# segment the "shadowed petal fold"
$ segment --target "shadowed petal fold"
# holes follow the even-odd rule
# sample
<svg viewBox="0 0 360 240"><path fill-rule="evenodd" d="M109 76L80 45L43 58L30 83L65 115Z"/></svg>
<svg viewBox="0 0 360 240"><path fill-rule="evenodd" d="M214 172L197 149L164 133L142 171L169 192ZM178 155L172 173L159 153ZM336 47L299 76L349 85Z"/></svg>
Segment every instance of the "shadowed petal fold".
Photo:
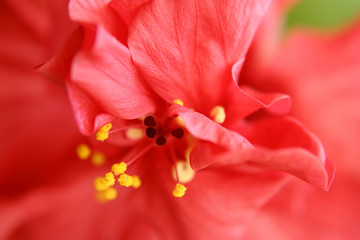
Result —
<svg viewBox="0 0 360 240"><path fill-rule="evenodd" d="M291 100L290 96L285 94L279 93L269 93L261 92L249 87L245 86L241 86L241 88L247 95L252 97L257 100L260 104L270 112L274 114L278 114L280 115L289 113L289 112L291 108Z"/></svg>
<svg viewBox="0 0 360 240"><path fill-rule="evenodd" d="M37 71L44 77L60 87L65 89L65 80L69 77L70 73L71 64L72 60L76 53L82 46L84 37L84 33L83 28L79 27L70 35L62 47L49 61L44 64L37 67Z"/></svg>
<svg viewBox="0 0 360 240"><path fill-rule="evenodd" d="M140 7L147 2L149 1L147 0L114 0L110 2L110 6L115 10L127 25L129 25L132 18L136 12L139 7Z"/></svg>
<svg viewBox="0 0 360 240"><path fill-rule="evenodd" d="M71 19L76 22L81 23L85 27L95 28L96 25L101 25L105 27L107 31L108 31L121 41L125 46L127 43L127 33L128 27L120 16L111 8L110 4L111 0L71 0L69 4L69 14Z"/></svg>
<svg viewBox="0 0 360 240"><path fill-rule="evenodd" d="M232 71L233 79L232 83L228 85L228 88L226 93L226 97L222 99L220 104L226 109L226 120L224 124L225 127L232 129L239 123L239 120L244 118L248 116L258 110L263 108L267 110L272 113L279 114L284 114L289 112L291 105L291 100L289 96L284 94L276 93L270 93L260 92L253 89L248 86L238 86L236 82L237 77L239 74L244 61L244 59L239 59L232 67Z"/></svg>
<svg viewBox="0 0 360 240"><path fill-rule="evenodd" d="M81 89L82 93L90 97L88 100L92 101L98 108L115 117L129 119L137 118L151 112L154 108L154 102L141 77L132 62L129 50L108 33L103 27L98 27L93 46L90 50L83 49L75 57L72 66L70 85L69 83L68 88L71 96L77 93L71 88ZM84 111L80 114L86 116L92 116L91 107L87 107L88 104L84 100L84 104L77 102L72 104L78 105L76 111ZM83 129L83 132L88 134L92 132L91 129ZM77 119L81 122L86 119ZM73 96L73 101L78 98Z"/></svg>

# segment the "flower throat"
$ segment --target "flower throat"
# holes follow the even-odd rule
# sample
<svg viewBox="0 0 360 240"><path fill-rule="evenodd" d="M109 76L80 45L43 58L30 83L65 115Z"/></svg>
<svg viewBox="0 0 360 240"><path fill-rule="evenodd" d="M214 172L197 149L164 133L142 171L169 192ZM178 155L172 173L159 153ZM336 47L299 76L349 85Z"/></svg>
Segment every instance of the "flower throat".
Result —
<svg viewBox="0 0 360 240"><path fill-rule="evenodd" d="M120 186L128 188L131 187L137 189L143 184L139 175L128 174L128 170L133 171L139 159L143 158L151 149L159 147L159 149L169 152L169 158L172 168L168 170L176 184L171 194L175 197L183 197L187 189L184 184L190 182L195 177L195 172L190 165L190 153L197 143L197 139L192 136L185 128L184 122L180 116L171 117L160 115L148 115L136 120L127 121L126 127L113 127L113 123L109 123L103 126L96 132L96 140L103 142L109 138L109 134L123 132L125 136L129 141L134 143L134 147L123 157L121 161L113 164L110 171L106 173L103 177L97 177L94 182L95 189L97 190L97 199L104 202L117 198L117 191L115 187L116 181ZM217 106L212 109L209 115L216 122L220 124L224 122L225 118L225 113L223 107ZM79 158L84 159L89 158L91 151L89 147L84 144L80 144L77 151ZM183 106L183 102L176 98L173 103Z"/></svg>

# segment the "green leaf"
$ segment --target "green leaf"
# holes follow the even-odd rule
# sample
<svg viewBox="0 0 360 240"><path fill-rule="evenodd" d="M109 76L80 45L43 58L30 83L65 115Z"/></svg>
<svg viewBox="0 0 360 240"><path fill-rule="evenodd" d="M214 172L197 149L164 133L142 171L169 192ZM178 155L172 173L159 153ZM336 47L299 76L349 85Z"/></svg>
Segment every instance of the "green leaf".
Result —
<svg viewBox="0 0 360 240"><path fill-rule="evenodd" d="M288 16L288 20L287 24L289 28L296 26L309 26L315 28L329 29L336 28L343 26L352 21L360 17L360 0L304 0L297 4Z"/></svg>

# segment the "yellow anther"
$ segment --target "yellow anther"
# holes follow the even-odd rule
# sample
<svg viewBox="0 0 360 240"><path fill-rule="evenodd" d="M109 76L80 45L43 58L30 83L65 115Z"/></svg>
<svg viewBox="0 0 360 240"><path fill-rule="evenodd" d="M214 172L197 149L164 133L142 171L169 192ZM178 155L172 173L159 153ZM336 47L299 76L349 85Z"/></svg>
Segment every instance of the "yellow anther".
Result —
<svg viewBox="0 0 360 240"><path fill-rule="evenodd" d="M184 127L185 125L183 119L179 116L177 116L173 119L175 119L175 121L179 126Z"/></svg>
<svg viewBox="0 0 360 240"><path fill-rule="evenodd" d="M109 135L108 136L108 132L100 131L99 130L96 134L96 138L98 141L102 141L102 142L106 140L107 139Z"/></svg>
<svg viewBox="0 0 360 240"><path fill-rule="evenodd" d="M111 172L107 172L109 173L106 173L104 178L105 184L109 187L114 185L115 183L115 178L113 173Z"/></svg>
<svg viewBox="0 0 360 240"><path fill-rule="evenodd" d="M174 99L173 102L174 103L179 105L184 106L184 104L182 100L178 99Z"/></svg>
<svg viewBox="0 0 360 240"><path fill-rule="evenodd" d="M92 156L91 155L91 160L94 165L96 166L100 166L104 164L106 160L106 159L105 155L100 152L94 152Z"/></svg>
<svg viewBox="0 0 360 240"><path fill-rule="evenodd" d="M119 163L113 164L112 169L110 169L114 172L115 176L117 176L121 174L125 174L124 173L127 169L127 164L125 162L121 162Z"/></svg>
<svg viewBox="0 0 360 240"><path fill-rule="evenodd" d="M102 177L97 177L94 181L94 186L97 191L102 191L107 189L108 187L108 185L106 183L104 178Z"/></svg>
<svg viewBox="0 0 360 240"><path fill-rule="evenodd" d="M121 186L130 187L133 183L134 179L133 181L133 177L127 174L122 174L118 179L118 181Z"/></svg>
<svg viewBox="0 0 360 240"><path fill-rule="evenodd" d="M109 123L100 128L98 132L96 134L96 139L103 142L105 140L108 138L108 133L111 129L113 124Z"/></svg>
<svg viewBox="0 0 360 240"><path fill-rule="evenodd" d="M98 130L104 132L109 132L110 131L112 127L112 123L109 123L105 125Z"/></svg>
<svg viewBox="0 0 360 240"><path fill-rule="evenodd" d="M139 176L135 175L134 177L133 175L133 180L132 187L136 189L138 189L141 185L141 178L140 180Z"/></svg>
<svg viewBox="0 0 360 240"><path fill-rule="evenodd" d="M116 189L112 188L110 188L106 189L103 193L104 193L104 198L107 200L112 200L116 199L117 195L117 193Z"/></svg>
<svg viewBox="0 0 360 240"><path fill-rule="evenodd" d="M174 179L174 180L178 180L180 183L187 183L191 181L194 177L195 176L195 172L191 167L189 163L184 161L177 161L176 165L176 169L175 166L172 170L172 175ZM178 176L178 179L177 178Z"/></svg>
<svg viewBox="0 0 360 240"><path fill-rule="evenodd" d="M210 114L211 118L216 122L220 124L224 123L225 119L226 119L226 115L225 110L223 107L219 106L215 106L211 111Z"/></svg>
<svg viewBox="0 0 360 240"><path fill-rule="evenodd" d="M109 188L103 191L100 191L96 193L96 197L99 202L105 202L110 201L116 199L117 195L117 193L116 189L112 188Z"/></svg>
<svg viewBox="0 0 360 240"><path fill-rule="evenodd" d="M140 128L131 128L127 130L126 133L127 138L134 140L136 140L141 139L144 135L144 131Z"/></svg>
<svg viewBox="0 0 360 240"><path fill-rule="evenodd" d="M173 196L178 197L183 197L185 194L187 188L182 184L178 183L177 183L173 191Z"/></svg>
<svg viewBox="0 0 360 240"><path fill-rule="evenodd" d="M85 144L82 144L78 145L78 146L76 150L77 156L81 159L86 159L90 156L91 152L90 148Z"/></svg>

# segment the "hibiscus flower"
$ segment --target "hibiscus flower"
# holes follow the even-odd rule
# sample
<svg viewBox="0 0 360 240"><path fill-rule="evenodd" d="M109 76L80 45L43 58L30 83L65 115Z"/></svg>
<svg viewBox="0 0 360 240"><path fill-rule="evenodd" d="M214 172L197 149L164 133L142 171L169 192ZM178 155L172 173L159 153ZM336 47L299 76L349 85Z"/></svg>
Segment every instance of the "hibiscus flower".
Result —
<svg viewBox="0 0 360 240"><path fill-rule="evenodd" d="M62 188L50 196L46 187L8 210L8 216L16 216L13 209L30 204L39 215L49 209L56 212L55 217L56 225L39 232L44 220L36 218L30 228L17 232L19 236L28 233L35 238L47 236L61 225L67 230L57 233L57 238L105 238L112 236L127 238L214 238L237 238L242 235L246 223L263 204L279 190L290 177L281 171L294 175L322 189L327 189L332 179L332 165L326 158L320 141L295 119L286 115L290 109L289 96L276 92L261 92L250 83L238 78L248 48L258 25L268 6L268 1L230 1L225 4L220 1L210 1L199 3L191 1L153 1L149 2L105 1L70 1L69 11L71 19L80 24L57 55L52 60L40 67L40 71L58 85L67 90L79 129L83 134L91 136L88 140L78 140L78 158L87 158L95 155L95 150L101 150L110 163L99 169L92 169L84 163L74 164L71 170L66 169L60 179ZM102 177L94 181L102 200L117 199L104 205L97 203L92 195L92 180L102 172ZM118 175L120 184L136 188L111 187L115 179L113 175ZM66 224L68 219L77 219L76 229L70 224ZM39 199L48 199L45 203L33 204ZM104 157L98 157L97 163L102 162ZM95 142L95 134L97 139L105 142ZM59 213L66 208L66 214Z"/></svg>

